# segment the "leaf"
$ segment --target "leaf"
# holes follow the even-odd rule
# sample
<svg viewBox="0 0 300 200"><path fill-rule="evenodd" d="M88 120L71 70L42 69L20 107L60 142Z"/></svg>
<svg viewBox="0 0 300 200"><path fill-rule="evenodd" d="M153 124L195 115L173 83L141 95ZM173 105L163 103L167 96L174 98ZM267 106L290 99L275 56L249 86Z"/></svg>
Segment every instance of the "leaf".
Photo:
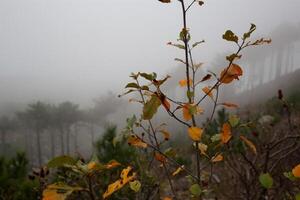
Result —
<svg viewBox="0 0 300 200"><path fill-rule="evenodd" d="M188 130L189 137L194 141L196 141L196 142L201 140L202 132L203 134L203 129L202 129L198 127L189 127Z"/></svg>
<svg viewBox="0 0 300 200"><path fill-rule="evenodd" d="M202 155L206 155L207 156L206 152L208 148L208 146L207 145L202 143L198 143L198 148L200 151Z"/></svg>
<svg viewBox="0 0 300 200"><path fill-rule="evenodd" d="M152 95L150 100L146 102L143 108L143 118L144 120L148 120L152 119L153 115L157 112L158 107L161 105L161 101L160 100L156 95Z"/></svg>
<svg viewBox="0 0 300 200"><path fill-rule="evenodd" d="M166 162L166 158L161 154L157 152L155 152L154 156L156 160L162 163L165 163Z"/></svg>
<svg viewBox="0 0 300 200"><path fill-rule="evenodd" d="M231 126L231 127L235 127L239 124L240 118L236 115L230 115L229 118L229 120L228 120Z"/></svg>
<svg viewBox="0 0 300 200"><path fill-rule="evenodd" d="M185 49L185 46L180 44L172 43L170 42L166 44L176 47L180 49Z"/></svg>
<svg viewBox="0 0 300 200"><path fill-rule="evenodd" d="M212 92L211 87L207 86L203 88L202 87L202 91L206 94L211 98L213 99L213 95Z"/></svg>
<svg viewBox="0 0 300 200"><path fill-rule="evenodd" d="M224 40L231 41L237 43L238 43L238 38L231 30L227 30L223 35L222 37Z"/></svg>
<svg viewBox="0 0 300 200"><path fill-rule="evenodd" d="M239 80L239 76L242 76L243 74L243 72L240 66L236 64L231 64L231 65L223 70L220 75L220 82L223 83L227 84L232 82L235 79Z"/></svg>
<svg viewBox="0 0 300 200"><path fill-rule="evenodd" d="M172 200L172 198L170 197L166 197L162 198L162 200Z"/></svg>
<svg viewBox="0 0 300 200"><path fill-rule="evenodd" d="M241 135L240 137L242 141L243 140L248 147L252 150L254 154L257 154L257 150L255 145L252 143L254 142L252 142L248 139L245 137Z"/></svg>
<svg viewBox="0 0 300 200"><path fill-rule="evenodd" d="M300 200L300 193L299 193L295 195L295 200Z"/></svg>
<svg viewBox="0 0 300 200"><path fill-rule="evenodd" d="M229 108L238 108L238 105L233 103L225 102L221 103L221 105L223 105Z"/></svg>
<svg viewBox="0 0 300 200"><path fill-rule="evenodd" d="M259 177L259 180L262 186L267 189L271 188L273 185L273 179L269 173L263 173L265 174L261 174Z"/></svg>
<svg viewBox="0 0 300 200"><path fill-rule="evenodd" d="M292 169L292 174L295 176L293 177L300 178L300 164L299 164Z"/></svg>
<svg viewBox="0 0 300 200"><path fill-rule="evenodd" d="M183 118L187 121L191 120L192 119L192 115L202 114L203 113L203 109L200 107L196 105L188 104L184 104L182 108L183 112Z"/></svg>
<svg viewBox="0 0 300 200"><path fill-rule="evenodd" d="M204 3L204 1L198 1L198 3L201 7Z"/></svg>
<svg viewBox="0 0 300 200"><path fill-rule="evenodd" d="M228 56L226 56L226 60L229 60L227 61L232 62L236 59L240 59L241 57L241 55L238 55L234 53L235 54L232 54Z"/></svg>
<svg viewBox="0 0 300 200"><path fill-rule="evenodd" d="M250 37L252 33L256 30L256 25L255 24L251 24L251 26L248 32L244 33L243 37L243 41L244 40Z"/></svg>
<svg viewBox="0 0 300 200"><path fill-rule="evenodd" d="M192 48L194 48L200 44L205 42L203 39L202 41L196 42L192 45Z"/></svg>
<svg viewBox="0 0 300 200"><path fill-rule="evenodd" d="M222 129L221 136L221 140L223 144L224 144L228 143L232 136L231 132L231 128L229 124L228 123L224 123Z"/></svg>
<svg viewBox="0 0 300 200"><path fill-rule="evenodd" d="M182 59L176 58L173 60L180 62L184 64L186 64Z"/></svg>
<svg viewBox="0 0 300 200"><path fill-rule="evenodd" d="M208 74L206 75L202 78L200 82L203 82L208 80L213 76L210 74Z"/></svg>
<svg viewBox="0 0 300 200"><path fill-rule="evenodd" d="M193 184L189 189L189 190L193 196L194 194L195 197L199 197L201 195L202 191L200 186L198 185L200 184Z"/></svg>
<svg viewBox="0 0 300 200"><path fill-rule="evenodd" d="M65 156L59 156L54 158L47 163L47 167L50 168L63 167L65 165L74 165L76 162L77 161L73 158L69 156L63 155Z"/></svg>
<svg viewBox="0 0 300 200"><path fill-rule="evenodd" d="M120 163L115 160L112 160L110 161L105 165L106 169L111 169L121 165Z"/></svg>
<svg viewBox="0 0 300 200"><path fill-rule="evenodd" d="M220 153L212 157L211 162L219 162L223 160L224 158L222 154Z"/></svg>
<svg viewBox="0 0 300 200"><path fill-rule="evenodd" d="M128 141L128 144L133 146L143 148L147 148L148 144L147 146L147 143L144 142L135 135L133 134L131 134L128 138L127 143Z"/></svg>
<svg viewBox="0 0 300 200"><path fill-rule="evenodd" d="M165 3L170 3L172 1L170 0L159 0L160 2Z"/></svg>
<svg viewBox="0 0 300 200"><path fill-rule="evenodd" d="M48 185L44 191L43 192L43 200L63 200L67 199L67 197L75 191L82 190L82 188L78 187L72 187L67 185L63 183L56 183L54 184Z"/></svg>
<svg viewBox="0 0 300 200"><path fill-rule="evenodd" d="M156 78L156 74L154 73L150 74L146 73L140 73L139 75L146 79L150 81L152 81Z"/></svg>
<svg viewBox="0 0 300 200"><path fill-rule="evenodd" d="M292 172L284 172L283 175L291 181L293 181L297 180L297 179L293 174Z"/></svg>
<svg viewBox="0 0 300 200"><path fill-rule="evenodd" d="M129 185L131 189L135 192L138 192L140 190L141 186L141 185L140 181L136 180L135 181L129 182Z"/></svg>
<svg viewBox="0 0 300 200"><path fill-rule="evenodd" d="M159 131L163 134L164 138L165 141L166 139L166 141L170 139L170 133L169 132L165 130L163 130Z"/></svg>
<svg viewBox="0 0 300 200"><path fill-rule="evenodd" d="M212 142L215 142L221 140L221 134L216 134L212 136L210 137L212 138L210 138Z"/></svg>
<svg viewBox="0 0 300 200"><path fill-rule="evenodd" d="M127 88L135 88L139 89L140 88L138 84L133 82L129 83L124 87Z"/></svg>
<svg viewBox="0 0 300 200"><path fill-rule="evenodd" d="M182 171L183 171L184 165L182 165L182 166L177 168L172 174L172 176L176 176L178 174Z"/></svg>
<svg viewBox="0 0 300 200"><path fill-rule="evenodd" d="M187 85L187 80L185 79L183 79L179 81L179 85L182 87L188 86ZM192 79L189 79L190 85L191 87L192 83Z"/></svg>
<svg viewBox="0 0 300 200"><path fill-rule="evenodd" d="M128 176L129 172L133 169L129 166L121 171L120 179L109 185L107 189L103 195L103 199L105 199L115 192L120 189L124 186L131 181L135 179L136 173L134 173L130 176Z"/></svg>

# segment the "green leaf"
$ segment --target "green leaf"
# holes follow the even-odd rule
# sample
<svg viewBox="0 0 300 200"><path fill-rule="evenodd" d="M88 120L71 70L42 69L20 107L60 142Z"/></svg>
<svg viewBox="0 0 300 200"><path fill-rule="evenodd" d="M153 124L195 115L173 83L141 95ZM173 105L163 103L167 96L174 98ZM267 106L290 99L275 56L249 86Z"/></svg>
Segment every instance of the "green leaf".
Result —
<svg viewBox="0 0 300 200"><path fill-rule="evenodd" d="M156 74L154 73L150 74L146 73L140 73L140 77L141 76L146 79L150 81L152 81L156 78Z"/></svg>
<svg viewBox="0 0 300 200"><path fill-rule="evenodd" d="M189 98L193 98L194 96L194 92L192 91L187 91L187 97Z"/></svg>
<svg viewBox="0 0 300 200"><path fill-rule="evenodd" d="M192 45L192 49L193 48L199 45L200 44L205 42L203 39L202 41L196 42Z"/></svg>
<svg viewBox="0 0 300 200"><path fill-rule="evenodd" d="M127 88L135 88L139 89L140 88L138 84L133 82L129 83L124 87Z"/></svg>
<svg viewBox="0 0 300 200"><path fill-rule="evenodd" d="M291 181L294 181L298 179L293 175L293 173L291 171L289 172L284 172L283 175Z"/></svg>
<svg viewBox="0 0 300 200"><path fill-rule="evenodd" d="M231 126L231 127L235 127L239 124L240 118L238 116L234 115L230 115L229 118L229 122Z"/></svg>
<svg viewBox="0 0 300 200"><path fill-rule="evenodd" d="M212 142L220 141L221 139L221 134L216 134L212 136L210 137L212 138L210 138Z"/></svg>
<svg viewBox="0 0 300 200"><path fill-rule="evenodd" d="M259 177L259 180L262 186L267 189L271 188L273 185L273 179L269 173L263 173L265 174L261 174Z"/></svg>
<svg viewBox="0 0 300 200"><path fill-rule="evenodd" d="M65 165L74 165L76 162L77 161L73 158L69 156L63 155L65 156L60 156L56 157L49 161L47 165L49 169L50 168L61 167Z"/></svg>
<svg viewBox="0 0 300 200"><path fill-rule="evenodd" d="M130 182L129 185L131 189L135 192L138 192L139 191L141 187L141 183L137 180Z"/></svg>
<svg viewBox="0 0 300 200"><path fill-rule="evenodd" d="M153 95L149 101L147 101L143 108L143 118L144 120L148 120L152 119L153 115L157 112L158 107L161 105L161 101L160 100L157 96Z"/></svg>
<svg viewBox="0 0 300 200"><path fill-rule="evenodd" d="M224 35L223 33L223 39L228 41L232 41L233 42L238 43L238 38L231 30L227 30L225 33Z"/></svg>
<svg viewBox="0 0 300 200"><path fill-rule="evenodd" d="M228 56L226 56L226 58L229 62L233 62L236 58L239 59L240 59L242 55L238 55L234 53L235 54L232 54Z"/></svg>
<svg viewBox="0 0 300 200"><path fill-rule="evenodd" d="M295 195L295 199L298 200L300 200L300 193L299 193Z"/></svg>
<svg viewBox="0 0 300 200"><path fill-rule="evenodd" d="M199 185L197 184L193 184L189 189L192 195L197 196L195 197L199 197L201 195L202 191Z"/></svg>

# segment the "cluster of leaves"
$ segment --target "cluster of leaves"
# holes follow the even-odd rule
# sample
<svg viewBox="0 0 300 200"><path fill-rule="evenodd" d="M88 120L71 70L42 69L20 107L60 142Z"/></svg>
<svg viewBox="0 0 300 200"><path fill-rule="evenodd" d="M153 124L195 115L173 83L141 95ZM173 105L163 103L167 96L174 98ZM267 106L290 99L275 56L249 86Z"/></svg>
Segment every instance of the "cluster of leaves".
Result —
<svg viewBox="0 0 300 200"><path fill-rule="evenodd" d="M38 199L38 191L34 190L38 187L38 182L30 180L27 176L27 166L28 162L26 158L24 153L17 153L16 156L10 159L6 159L3 157L0 158L0 199L11 200L20 199L24 199L33 200Z"/></svg>

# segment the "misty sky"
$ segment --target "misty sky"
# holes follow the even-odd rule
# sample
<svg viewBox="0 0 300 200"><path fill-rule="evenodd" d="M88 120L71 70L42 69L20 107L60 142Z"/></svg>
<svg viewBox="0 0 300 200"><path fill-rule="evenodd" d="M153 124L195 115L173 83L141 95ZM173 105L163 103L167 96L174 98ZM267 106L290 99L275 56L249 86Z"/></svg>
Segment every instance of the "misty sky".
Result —
<svg viewBox="0 0 300 200"><path fill-rule="evenodd" d="M124 85L129 80L128 75L134 71L157 72L163 74L178 66L172 59L181 56L181 51L170 47L165 44L169 41L176 41L181 25L180 5L175 1L171 4L162 4L156 0L14 0L0 0L0 85L1 97L0 102L18 102L36 100L70 100L80 103L86 103L110 90L121 93ZM202 62L208 63L216 55L228 49L231 45L222 40L221 36L225 30L230 29L240 34L248 29L250 23L255 23L257 27L257 34L272 37L269 33L282 23L289 23L296 24L300 22L300 0L206 0L203 7L195 6L189 15L191 32L193 40L206 40L205 44L195 52L195 57Z"/></svg>

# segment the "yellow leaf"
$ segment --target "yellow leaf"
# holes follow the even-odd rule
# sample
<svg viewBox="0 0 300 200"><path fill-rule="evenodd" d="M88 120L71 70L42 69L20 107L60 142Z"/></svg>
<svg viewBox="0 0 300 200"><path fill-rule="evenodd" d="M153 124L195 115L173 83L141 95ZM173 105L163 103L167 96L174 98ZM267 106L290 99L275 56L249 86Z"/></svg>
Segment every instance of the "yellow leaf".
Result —
<svg viewBox="0 0 300 200"><path fill-rule="evenodd" d="M182 166L177 168L172 174L172 176L176 176L178 174L182 171L183 171L184 165L182 165Z"/></svg>
<svg viewBox="0 0 300 200"><path fill-rule="evenodd" d="M300 164L299 164L293 168L292 173L295 177L300 178Z"/></svg>
<svg viewBox="0 0 300 200"><path fill-rule="evenodd" d="M231 128L229 124L228 123L224 123L222 128L221 139L222 143L224 144L228 143L232 136L231 132Z"/></svg>
<svg viewBox="0 0 300 200"><path fill-rule="evenodd" d="M143 148L147 148L148 144L147 146L147 143L144 142L135 135L131 134L133 135L130 135L127 141L129 145L131 145L137 147Z"/></svg>
<svg viewBox="0 0 300 200"><path fill-rule="evenodd" d="M163 134L164 138L164 140L169 140L170 136L170 133L169 132L165 130L164 130L159 131Z"/></svg>
<svg viewBox="0 0 300 200"><path fill-rule="evenodd" d="M108 169L109 169L122 165L120 163L115 160L112 160L104 166Z"/></svg>
<svg viewBox="0 0 300 200"><path fill-rule="evenodd" d="M190 137L193 141L200 141L203 131L203 129L196 127L189 127L188 129L188 133Z"/></svg>
<svg viewBox="0 0 300 200"><path fill-rule="evenodd" d="M221 73L220 78L220 82L223 83L227 84L231 82L235 79L239 80L239 76L242 76L243 75L243 71L242 71L241 67L236 64L232 64L228 67L224 69Z"/></svg>
<svg viewBox="0 0 300 200"><path fill-rule="evenodd" d="M257 150L255 145L249 140L245 137L244 136L240 136L241 140L243 140L246 144L247 145L248 145L255 155L256 153L257 155Z"/></svg>
<svg viewBox="0 0 300 200"><path fill-rule="evenodd" d="M238 108L238 105L233 103L225 102L220 104L223 105L229 108Z"/></svg>
<svg viewBox="0 0 300 200"><path fill-rule="evenodd" d="M202 155L207 155L206 152L208 148L208 146L202 143L198 143L198 148L200 151Z"/></svg>
<svg viewBox="0 0 300 200"><path fill-rule="evenodd" d="M211 89L211 87L207 86L203 88L202 87L202 91L206 94L213 99L213 95Z"/></svg>
<svg viewBox="0 0 300 200"><path fill-rule="evenodd" d="M205 111L200 107L192 104L187 104L189 103L185 104L182 107L183 114L183 118L187 121L191 120L192 119L192 115L196 115L201 114Z"/></svg>
<svg viewBox="0 0 300 200"><path fill-rule="evenodd" d="M219 162L223 160L223 158L222 154L218 154L216 155L213 157L212 157L211 161L214 162Z"/></svg>
<svg viewBox="0 0 300 200"><path fill-rule="evenodd" d="M109 185L107 189L103 195L103 199L105 199L115 192L120 189L124 186L129 182L135 179L136 173L134 173L130 176L128 176L129 172L133 169L129 166L128 167L122 170L120 177L122 179L120 179Z"/></svg>
<svg viewBox="0 0 300 200"><path fill-rule="evenodd" d="M182 87L188 86L187 85L187 79L183 79L179 81L179 85ZM193 79L189 79L189 83L191 83L189 85L191 86L193 81L191 80Z"/></svg>
<svg viewBox="0 0 300 200"><path fill-rule="evenodd" d="M93 162L89 162L87 166L88 170L92 170L96 168L97 164L96 162L92 161Z"/></svg>
<svg viewBox="0 0 300 200"><path fill-rule="evenodd" d="M63 183L57 183L49 185L48 185L44 191L43 192L43 200L63 200L67 199L67 198L71 193L75 191L82 190L82 188L78 187L72 187L67 185Z"/></svg>
<svg viewBox="0 0 300 200"><path fill-rule="evenodd" d="M161 200L171 200L173 199L169 197L165 197Z"/></svg>

